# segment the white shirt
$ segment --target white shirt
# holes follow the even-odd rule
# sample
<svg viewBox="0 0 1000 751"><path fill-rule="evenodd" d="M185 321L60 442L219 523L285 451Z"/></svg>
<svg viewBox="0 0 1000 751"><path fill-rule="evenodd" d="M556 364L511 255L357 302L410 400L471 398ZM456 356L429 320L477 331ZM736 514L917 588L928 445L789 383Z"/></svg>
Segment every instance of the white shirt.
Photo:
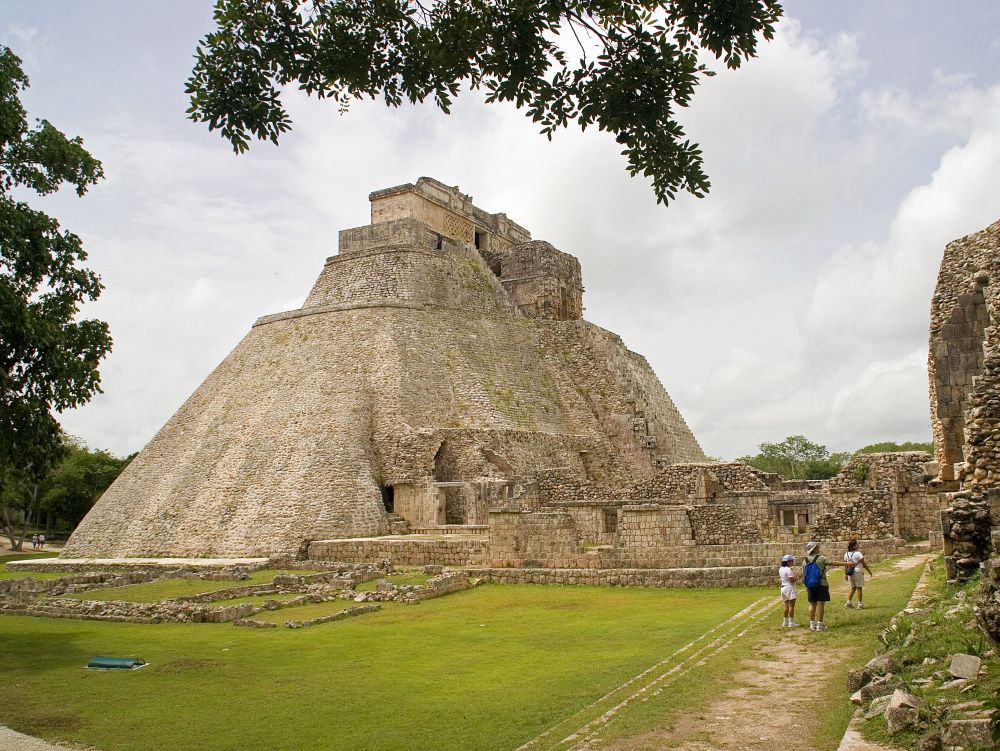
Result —
<svg viewBox="0 0 1000 751"><path fill-rule="evenodd" d="M849 563L855 567L859 567L864 557L862 553L858 550L852 552L850 551L845 553L844 557L844 561Z"/></svg>
<svg viewBox="0 0 1000 751"><path fill-rule="evenodd" d="M789 586L794 586L794 581L796 577L794 570L791 566L781 566L779 569L780 584L782 588Z"/></svg>

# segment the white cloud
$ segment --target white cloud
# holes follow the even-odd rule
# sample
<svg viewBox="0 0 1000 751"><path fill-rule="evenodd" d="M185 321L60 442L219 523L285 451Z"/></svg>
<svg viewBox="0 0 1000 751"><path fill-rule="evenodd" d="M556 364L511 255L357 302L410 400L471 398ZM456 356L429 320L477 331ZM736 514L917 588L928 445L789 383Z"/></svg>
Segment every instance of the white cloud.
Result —
<svg viewBox="0 0 1000 751"><path fill-rule="evenodd" d="M567 130L548 142L524 116L507 105L484 106L476 95L462 97L448 118L429 105L391 110L378 103L360 103L342 118L331 104L286 94L295 127L278 149L262 144L237 159L223 141L186 122L150 122L126 101L75 126L104 162L110 179L83 200L59 197L49 204L65 225L82 234L108 290L87 312L111 321L116 347L103 370L106 394L66 417L67 427L92 443L124 453L140 448L262 314L300 306L327 256L336 252L337 230L368 222L367 192L429 175L459 186L488 211L500 211L582 260L588 319L622 334L626 344L648 357L708 453L727 457L752 452L758 443L800 432L839 451L879 440L926 439L929 435L923 361L931 287L945 242L996 220L1000 150L1000 88L994 71L985 86L966 74L925 71L921 85L872 86L861 35L819 34L788 18L756 61L706 81L683 118L691 137L701 143L714 189L705 201L681 197L668 210L657 205L645 179L628 177L619 148L608 134ZM106 71L87 70L81 63L81 85L108 87ZM149 80L173 97L180 81ZM186 40L177 54L191 54Z"/></svg>

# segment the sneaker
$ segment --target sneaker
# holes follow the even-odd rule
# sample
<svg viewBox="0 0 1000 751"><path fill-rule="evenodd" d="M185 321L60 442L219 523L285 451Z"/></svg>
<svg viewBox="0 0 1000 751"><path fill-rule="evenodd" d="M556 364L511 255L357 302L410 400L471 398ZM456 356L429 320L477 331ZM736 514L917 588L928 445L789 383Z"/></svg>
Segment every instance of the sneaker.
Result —
<svg viewBox="0 0 1000 751"><path fill-rule="evenodd" d="M857 605L857 609L863 609L863 607L864 607L862 602L859 602Z"/></svg>
<svg viewBox="0 0 1000 751"><path fill-rule="evenodd" d="M844 602L844 607L847 608L853 608L853 603L849 600Z"/></svg>
<svg viewBox="0 0 1000 751"><path fill-rule="evenodd" d="M827 628L825 624L820 622L816 624L816 626L815 631L823 631L827 630Z"/></svg>
<svg viewBox="0 0 1000 751"><path fill-rule="evenodd" d="M809 628L814 631L817 630L817 625L815 621L810 621Z"/></svg>
<svg viewBox="0 0 1000 751"><path fill-rule="evenodd" d="M791 628L795 628L800 626L800 624L798 624L793 621L788 621L790 622L786 625Z"/></svg>

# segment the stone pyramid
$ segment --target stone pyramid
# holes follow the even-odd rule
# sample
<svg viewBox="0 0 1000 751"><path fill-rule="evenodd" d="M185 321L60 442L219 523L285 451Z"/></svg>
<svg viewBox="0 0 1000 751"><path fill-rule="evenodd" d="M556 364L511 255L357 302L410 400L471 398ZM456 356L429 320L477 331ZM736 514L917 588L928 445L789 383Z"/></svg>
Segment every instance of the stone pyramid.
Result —
<svg viewBox="0 0 1000 751"><path fill-rule="evenodd" d="M423 177L415 183L371 193L371 225L340 232L338 255L329 258L301 309L263 317L145 447L74 532L62 554L66 557L254 556L298 551L309 540L382 535L402 520L417 529L485 525L487 507L529 501L533 480L549 470L609 485L645 478L666 464L705 460L704 454L645 358L628 350L617 335L582 320L582 277L578 259L537 240L503 214L486 214L457 189Z"/></svg>

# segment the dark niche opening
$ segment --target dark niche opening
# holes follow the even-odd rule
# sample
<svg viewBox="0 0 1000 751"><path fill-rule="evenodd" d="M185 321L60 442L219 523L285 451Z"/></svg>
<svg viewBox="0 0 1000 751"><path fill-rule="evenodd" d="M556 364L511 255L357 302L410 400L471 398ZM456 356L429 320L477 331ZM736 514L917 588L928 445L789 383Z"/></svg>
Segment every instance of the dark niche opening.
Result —
<svg viewBox="0 0 1000 751"><path fill-rule="evenodd" d="M380 488L383 506L387 513L392 513L394 510L394 487L390 485L388 486L380 486Z"/></svg>

